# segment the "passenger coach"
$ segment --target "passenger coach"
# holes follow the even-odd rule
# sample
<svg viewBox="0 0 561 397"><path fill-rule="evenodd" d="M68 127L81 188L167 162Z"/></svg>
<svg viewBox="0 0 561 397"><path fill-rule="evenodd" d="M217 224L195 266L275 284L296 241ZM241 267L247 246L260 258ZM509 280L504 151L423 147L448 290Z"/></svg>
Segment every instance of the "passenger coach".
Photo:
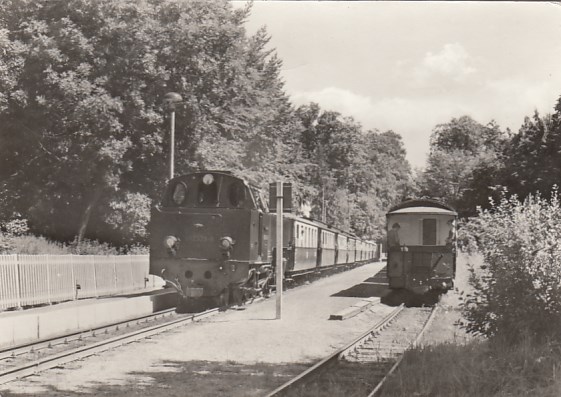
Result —
<svg viewBox="0 0 561 397"><path fill-rule="evenodd" d="M421 199L408 200L390 209L387 215L387 243L388 247L387 270L390 289L405 289L418 293L422 293L432 290L447 290L453 287L456 268L456 224L457 212L451 207L435 200Z"/></svg>

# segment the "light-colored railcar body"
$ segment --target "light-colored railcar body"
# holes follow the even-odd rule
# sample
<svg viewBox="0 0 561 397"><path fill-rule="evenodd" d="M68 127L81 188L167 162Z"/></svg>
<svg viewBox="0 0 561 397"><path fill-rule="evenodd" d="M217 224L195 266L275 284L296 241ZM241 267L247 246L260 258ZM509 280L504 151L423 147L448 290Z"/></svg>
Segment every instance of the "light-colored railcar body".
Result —
<svg viewBox="0 0 561 397"><path fill-rule="evenodd" d="M432 200L408 200L392 208L387 214L388 248L387 270L390 288L395 289L403 288L418 293L422 293L432 290L447 290L453 287L456 268L456 222L457 214L454 209L442 203Z"/></svg>

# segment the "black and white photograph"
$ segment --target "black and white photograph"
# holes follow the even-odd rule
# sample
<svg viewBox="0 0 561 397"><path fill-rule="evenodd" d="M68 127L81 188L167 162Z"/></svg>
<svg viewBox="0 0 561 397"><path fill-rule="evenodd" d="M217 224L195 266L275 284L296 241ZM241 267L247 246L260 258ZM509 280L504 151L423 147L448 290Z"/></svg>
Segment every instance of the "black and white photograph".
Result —
<svg viewBox="0 0 561 397"><path fill-rule="evenodd" d="M57 0L0 0L0 397L216 397L451 397L557 397L561 390L561 3L512 1Z"/></svg>

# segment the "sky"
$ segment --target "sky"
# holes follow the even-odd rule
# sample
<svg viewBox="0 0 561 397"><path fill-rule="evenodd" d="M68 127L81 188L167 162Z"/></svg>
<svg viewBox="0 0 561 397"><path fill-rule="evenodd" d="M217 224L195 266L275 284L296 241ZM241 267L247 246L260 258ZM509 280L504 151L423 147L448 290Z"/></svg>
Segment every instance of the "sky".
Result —
<svg viewBox="0 0 561 397"><path fill-rule="evenodd" d="M250 36L263 26L271 36L270 46L284 62L281 76L285 83L285 90L295 106L316 102L324 110L336 111L361 123L364 129L392 130L402 136L408 159L412 166L422 168L425 164L429 148L429 138L435 126L467 114L482 125L494 120L503 128L517 132L526 116L533 116L535 109L541 114L551 113L561 93L561 4L541 2L424 2L332 1L255 1L245 28ZM233 2L235 7L241 7L246 2Z"/></svg>

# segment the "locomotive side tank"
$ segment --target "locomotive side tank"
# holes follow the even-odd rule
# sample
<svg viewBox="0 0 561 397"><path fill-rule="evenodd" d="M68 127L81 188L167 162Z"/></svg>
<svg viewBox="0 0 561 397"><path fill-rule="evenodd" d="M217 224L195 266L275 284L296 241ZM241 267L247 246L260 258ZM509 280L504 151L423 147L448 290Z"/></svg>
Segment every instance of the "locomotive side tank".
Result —
<svg viewBox="0 0 561 397"><path fill-rule="evenodd" d="M457 214L453 208L434 200L420 199L406 201L390 209L387 215L388 250L387 269L390 288L397 289L403 288L418 293L422 293L432 290L447 290L453 287L456 268L456 232L455 225Z"/></svg>

